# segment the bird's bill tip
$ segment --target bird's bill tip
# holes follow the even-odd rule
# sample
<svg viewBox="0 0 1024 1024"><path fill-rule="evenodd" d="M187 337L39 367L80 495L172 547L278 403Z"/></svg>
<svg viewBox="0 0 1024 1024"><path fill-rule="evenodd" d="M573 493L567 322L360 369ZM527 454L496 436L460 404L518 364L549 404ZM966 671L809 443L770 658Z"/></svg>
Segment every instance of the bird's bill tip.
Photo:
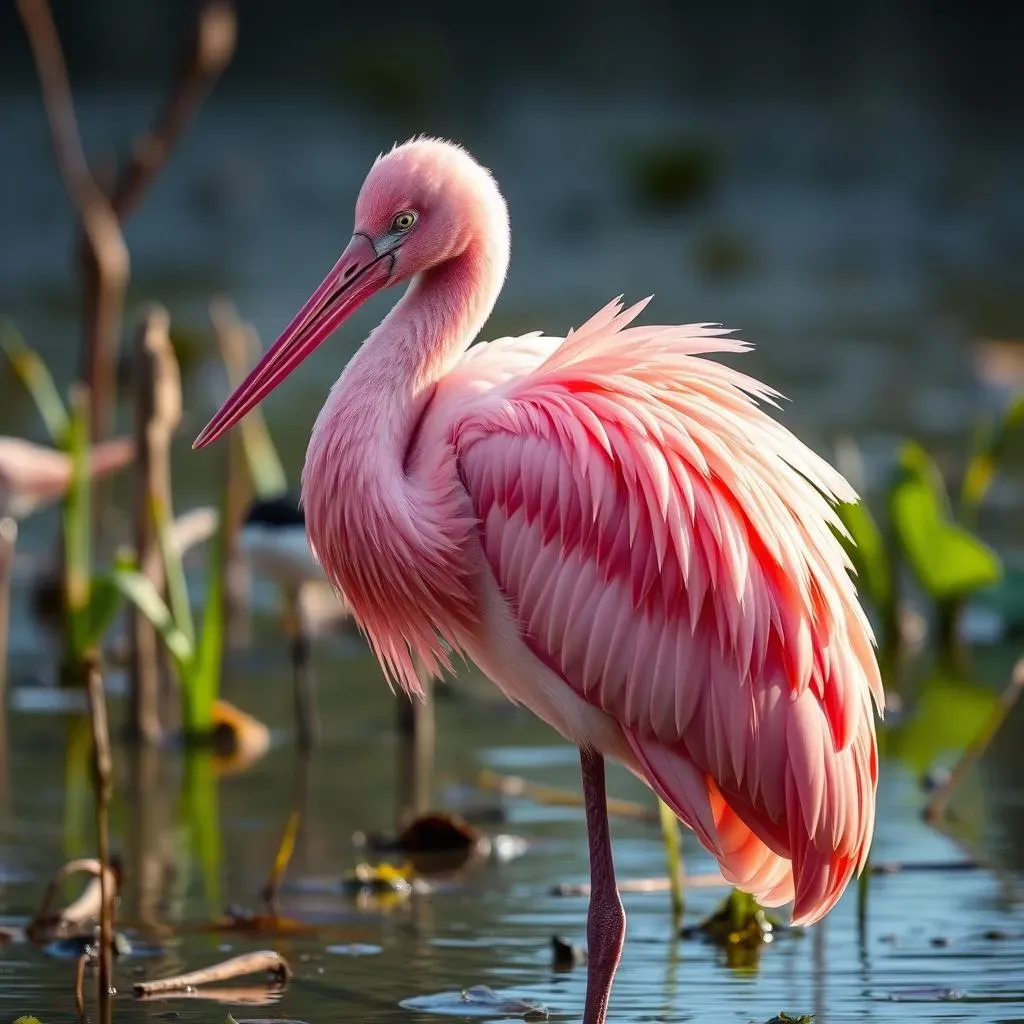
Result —
<svg viewBox="0 0 1024 1024"><path fill-rule="evenodd" d="M388 254L378 255L370 239L361 234L355 235L331 271L260 361L194 440L192 450L204 448L225 434L291 374L349 315L372 295L390 283L394 259Z"/></svg>

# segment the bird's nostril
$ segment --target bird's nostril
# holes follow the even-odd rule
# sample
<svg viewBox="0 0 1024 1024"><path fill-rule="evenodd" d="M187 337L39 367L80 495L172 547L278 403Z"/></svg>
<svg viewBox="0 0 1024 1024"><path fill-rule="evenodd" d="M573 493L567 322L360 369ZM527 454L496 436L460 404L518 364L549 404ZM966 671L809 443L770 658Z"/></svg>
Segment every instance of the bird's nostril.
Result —
<svg viewBox="0 0 1024 1024"><path fill-rule="evenodd" d="M357 265L353 264L346 269L343 273L343 279L347 280L354 274L357 269Z"/></svg>

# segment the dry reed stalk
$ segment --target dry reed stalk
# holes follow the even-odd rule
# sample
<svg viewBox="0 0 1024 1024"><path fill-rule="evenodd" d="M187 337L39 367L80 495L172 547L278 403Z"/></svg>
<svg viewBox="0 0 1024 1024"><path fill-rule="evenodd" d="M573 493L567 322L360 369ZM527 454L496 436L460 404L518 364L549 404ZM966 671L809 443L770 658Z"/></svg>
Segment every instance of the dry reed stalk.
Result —
<svg viewBox="0 0 1024 1024"><path fill-rule="evenodd" d="M75 981L75 1002L76 1010L80 1021L86 1021L84 990L85 969L89 957L87 953L83 951L78 957L76 962Z"/></svg>
<svg viewBox="0 0 1024 1024"><path fill-rule="evenodd" d="M229 439L227 488L224 509L226 527L224 532L225 558L228 573L224 590L225 620L229 625L229 636L235 641L244 642L248 639L251 578L248 568L238 557L238 537L253 490L244 450L242 431L235 431ZM210 301L210 315L219 351L227 373L229 390L234 391L243 381L256 360L252 358L253 329L242 323L232 302L223 296Z"/></svg>
<svg viewBox="0 0 1024 1024"><path fill-rule="evenodd" d="M942 821L953 793L983 754L1017 702L1024 687L1024 657L1020 657L1011 670L1009 681L992 713L956 763L944 784L933 792L924 810L924 818L933 825Z"/></svg>
<svg viewBox="0 0 1024 1024"><path fill-rule="evenodd" d="M135 439L137 458L133 483L135 548L141 570L160 591L165 583L153 512L154 504L158 504L169 518L172 514L172 495L170 449L173 436L181 421L182 402L180 373L169 336L169 315L163 307L153 306L147 311L136 334L134 355ZM129 611L131 654L129 705L129 727L133 738L149 743L158 743L162 734L160 715L160 673L162 649L151 623L133 606Z"/></svg>
<svg viewBox="0 0 1024 1024"><path fill-rule="evenodd" d="M5 515L0 520L0 813L4 810L7 799L7 686L8 636L10 597L18 531L16 519Z"/></svg>
<svg viewBox="0 0 1024 1024"><path fill-rule="evenodd" d="M109 805L112 794L112 763L105 697L97 656L92 654L87 669L88 693L93 742L93 762L96 812L97 845L99 854L101 895L98 985L99 1006L102 1019L109 1023L112 1007L112 957L114 893L109 884L110 859L109 848Z"/></svg>

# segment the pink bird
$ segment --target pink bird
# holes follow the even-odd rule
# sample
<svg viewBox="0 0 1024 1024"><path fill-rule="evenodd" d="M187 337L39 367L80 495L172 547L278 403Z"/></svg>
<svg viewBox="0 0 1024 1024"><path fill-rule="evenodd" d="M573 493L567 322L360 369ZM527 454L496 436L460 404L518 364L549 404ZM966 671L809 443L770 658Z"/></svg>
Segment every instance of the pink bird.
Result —
<svg viewBox="0 0 1024 1024"><path fill-rule="evenodd" d="M883 702L871 630L857 601L832 504L857 499L845 479L761 409L775 391L704 356L747 349L718 325L636 326L645 302L626 309L614 301L562 339L534 334L470 346L496 303L510 259L507 207L490 173L454 144L420 137L378 158L357 197L354 235L333 269L267 354L196 439L196 448L216 440L268 394L369 296L401 281L411 286L342 372L313 428L301 481L309 540L333 585L344 595L388 677L414 696L422 692L415 665L438 675L454 651L472 660L512 701L525 705L580 749L592 876L585 1024L603 1024L626 923L615 881L606 808L604 757L616 759L642 778L717 859L727 880L773 907L794 900L794 922L808 924L824 916L866 861L873 830L877 766L874 718Z"/></svg>

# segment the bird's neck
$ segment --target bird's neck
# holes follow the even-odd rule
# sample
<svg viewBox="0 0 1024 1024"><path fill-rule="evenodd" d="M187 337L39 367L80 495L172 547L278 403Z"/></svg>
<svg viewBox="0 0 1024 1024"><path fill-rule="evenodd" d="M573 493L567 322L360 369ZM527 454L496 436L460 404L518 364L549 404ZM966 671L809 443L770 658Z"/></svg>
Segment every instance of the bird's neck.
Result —
<svg viewBox="0 0 1024 1024"><path fill-rule="evenodd" d="M401 473L413 436L436 383L473 341L491 311L501 287L508 261L507 243L471 244L464 252L417 277L402 298L354 356L332 390L311 435L305 475L312 483L314 463L344 466L350 474L346 487L369 475L381 482L394 472Z"/></svg>

